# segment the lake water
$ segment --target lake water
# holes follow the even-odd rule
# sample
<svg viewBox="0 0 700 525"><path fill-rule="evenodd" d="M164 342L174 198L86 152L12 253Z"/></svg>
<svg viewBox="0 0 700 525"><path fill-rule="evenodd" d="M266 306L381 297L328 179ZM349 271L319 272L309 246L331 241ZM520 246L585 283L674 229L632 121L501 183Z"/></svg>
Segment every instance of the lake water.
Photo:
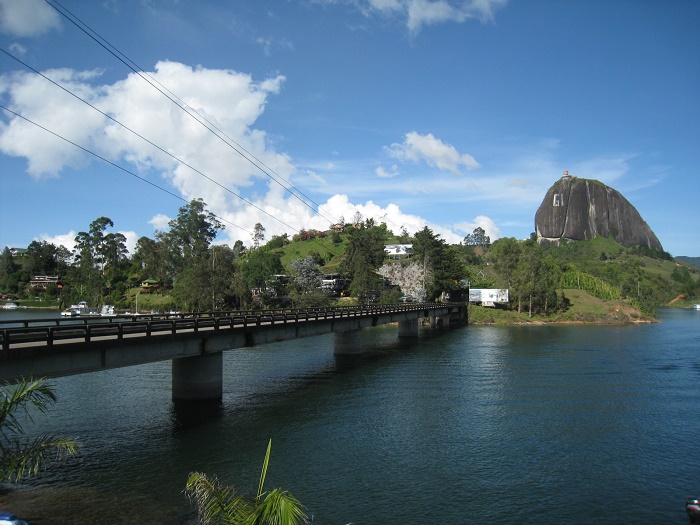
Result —
<svg viewBox="0 0 700 525"><path fill-rule="evenodd" d="M700 492L700 311L662 310L659 323L639 326L548 326L514 327L471 326L437 333L422 332L418 342L398 344L396 325L366 330L378 352L357 360L337 360L333 355L333 338L325 336L227 352L224 358L224 398L213 417L194 425L185 424L170 400L170 362L166 362L52 380L59 401L48 416L36 417L32 430L72 436L82 445L79 457L12 492L0 495L0 508L17 512L34 524L194 523L193 511L182 491L189 471L206 472L253 495L269 438L274 440L266 487L280 486L291 491L305 506L314 523L326 525L393 524L662 524L686 523L684 499Z"/></svg>

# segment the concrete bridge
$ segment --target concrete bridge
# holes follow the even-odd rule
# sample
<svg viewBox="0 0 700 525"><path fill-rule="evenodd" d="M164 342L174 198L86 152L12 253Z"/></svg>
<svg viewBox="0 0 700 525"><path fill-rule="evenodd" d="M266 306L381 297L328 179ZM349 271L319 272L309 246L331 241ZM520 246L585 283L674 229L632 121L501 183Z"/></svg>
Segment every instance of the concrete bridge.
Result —
<svg viewBox="0 0 700 525"><path fill-rule="evenodd" d="M320 308L299 310L215 312L193 314L99 317L58 320L17 320L0 322L0 381L14 382L23 377L58 377L172 359L172 396L174 401L221 400L223 391L223 352L227 350L331 333L335 333L334 350L335 355L359 354L363 352L362 329L389 323L398 323L398 338L418 337L418 319L429 318L431 326L448 327L467 323L467 308L465 303L410 303L397 305L373 305L357 307Z"/></svg>

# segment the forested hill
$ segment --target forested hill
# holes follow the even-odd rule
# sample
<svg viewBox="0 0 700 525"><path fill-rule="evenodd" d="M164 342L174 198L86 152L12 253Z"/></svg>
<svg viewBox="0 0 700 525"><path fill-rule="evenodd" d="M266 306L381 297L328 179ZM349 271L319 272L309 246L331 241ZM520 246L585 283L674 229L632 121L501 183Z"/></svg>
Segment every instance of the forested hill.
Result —
<svg viewBox="0 0 700 525"><path fill-rule="evenodd" d="M658 252L645 246L624 247L613 239L598 237L592 240L563 242L558 246L530 246L543 260L547 259L554 263L558 289L590 287L589 291L603 299L618 299L627 300L644 311L651 312L675 300L672 306L683 307L698 301L700 276L700 271L690 263L694 258L679 258L675 261L667 252ZM507 275L509 263L504 265L507 254L499 253L499 243L504 244L507 240L499 240L492 244L481 244L477 242L452 246L465 265L465 278L470 280L472 288L491 287L513 287L513 279ZM335 237L335 242L329 237L310 240L297 240L276 248L284 263L300 257L311 256L321 265L324 272L333 273L340 271L349 237L344 234ZM412 242L412 238L387 236L385 243ZM522 247L531 242L511 240ZM510 261L510 267L515 268L519 261Z"/></svg>
<svg viewBox="0 0 700 525"><path fill-rule="evenodd" d="M697 268L700 268L700 257L679 256L675 258L675 259L680 262L686 264L691 265Z"/></svg>
<svg viewBox="0 0 700 525"><path fill-rule="evenodd" d="M328 231L302 231L290 238L286 235L265 239L263 225L255 225L254 247L247 247L239 240L232 246L213 244L217 231L224 228L200 201L196 200L181 208L167 231L139 239L134 253L127 252L124 235L110 231L115 227L109 218L99 217L77 236L75 252L43 241L33 241L25 251L4 249L0 257L0 295L7 300L68 306L85 300L94 309L107 303L125 311L140 308L177 308L190 311L219 310L245 307L322 306L338 299L321 291L323 275L336 274L344 286L343 297L363 302L370 301L397 302L401 298L419 301L440 299L465 300L469 284L473 288L508 288L511 300L509 308L532 315L549 316L567 309L563 289L579 288L605 301L625 301L647 313L671 302L680 307L697 302L699 269L682 261L674 261L669 254L644 246L625 247L610 238L597 237L586 241L562 241L559 246L540 246L534 237L523 241L505 237L492 243L481 227L455 245L449 245L428 227L412 235L404 230L398 236L372 219L339 225ZM396 244L396 257L388 256L385 246ZM38 283L34 276L44 276L47 280Z"/></svg>

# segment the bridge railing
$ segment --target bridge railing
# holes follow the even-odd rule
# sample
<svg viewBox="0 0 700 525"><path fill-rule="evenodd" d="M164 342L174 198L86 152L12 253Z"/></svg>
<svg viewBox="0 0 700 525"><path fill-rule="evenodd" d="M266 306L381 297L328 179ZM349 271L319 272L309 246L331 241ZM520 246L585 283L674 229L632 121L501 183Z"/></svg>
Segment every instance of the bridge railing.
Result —
<svg viewBox="0 0 700 525"><path fill-rule="evenodd" d="M127 337L150 337L156 335L173 334L211 330L230 330L254 326L297 323L348 317L360 317L420 310L427 311L448 306L444 303L407 303L394 305L374 305L297 309L267 310L248 310L183 313L171 314L141 314L119 315L111 317L89 316L79 318L59 319L0 320L0 336L1 348L6 351L17 345L29 343L41 343L50 347L63 341L88 342L100 339L114 339L121 340Z"/></svg>

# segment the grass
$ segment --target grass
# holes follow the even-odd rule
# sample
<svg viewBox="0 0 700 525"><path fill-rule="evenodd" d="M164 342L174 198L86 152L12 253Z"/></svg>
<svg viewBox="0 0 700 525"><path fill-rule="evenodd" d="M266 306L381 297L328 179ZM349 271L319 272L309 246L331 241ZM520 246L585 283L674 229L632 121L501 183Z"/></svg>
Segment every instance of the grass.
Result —
<svg viewBox="0 0 700 525"><path fill-rule="evenodd" d="M319 254L325 262L321 269L326 273L337 273L341 261L349 242L349 237L342 234L340 243L335 243L331 240L331 236L303 241L294 241L278 251L282 254L281 262L286 269L292 261L311 255Z"/></svg>
<svg viewBox="0 0 700 525"><path fill-rule="evenodd" d="M172 308L174 305L174 301L172 296L152 293L138 293L141 289L137 287L129 290L126 295L127 297L127 310L133 311L136 307L136 295L138 294L138 308L139 312L149 311L153 309L160 310L166 310Z"/></svg>

